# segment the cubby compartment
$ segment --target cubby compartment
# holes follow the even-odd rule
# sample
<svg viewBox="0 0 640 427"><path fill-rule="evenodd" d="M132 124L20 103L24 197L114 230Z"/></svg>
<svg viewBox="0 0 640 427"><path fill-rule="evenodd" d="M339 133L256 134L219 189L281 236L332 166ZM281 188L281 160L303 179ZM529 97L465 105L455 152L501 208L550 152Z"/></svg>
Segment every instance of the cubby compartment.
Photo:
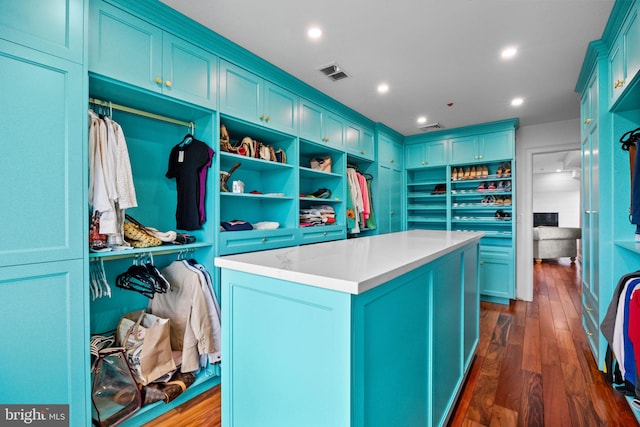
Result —
<svg viewBox="0 0 640 427"><path fill-rule="evenodd" d="M447 213L448 197L446 173L446 167L432 167L434 168L410 169L407 172L407 217L408 229L416 229L447 230Z"/></svg>
<svg viewBox="0 0 640 427"><path fill-rule="evenodd" d="M127 209L126 213L139 222L162 232L173 231L194 236L196 242L182 245L169 243L151 247L89 253L86 291L91 293L88 315L90 335L113 335L121 318L128 313L148 308L154 291L142 292L117 286L117 278L135 264L152 263L159 271L180 259L194 259L206 269L210 276L210 284L214 297L220 302L219 284L212 264L215 255L214 236L218 227L215 191L219 181L215 167L218 151L214 144L218 118L215 112L145 91L135 89L102 76L91 75L89 84L90 106L102 114L109 115L122 129L125 136L137 201L137 207ZM199 225L180 230L177 223L178 185L175 179L167 177L170 153L176 145L193 143L191 138L195 138L214 150L210 165L205 167L206 174L198 174L198 186L205 185L198 204ZM220 363L209 363L197 372L195 382L170 403L159 402L145 405L131 418L122 425L141 425L202 392L220 383ZM105 278L104 282L97 281L100 274ZM184 151L188 157L188 147Z"/></svg>

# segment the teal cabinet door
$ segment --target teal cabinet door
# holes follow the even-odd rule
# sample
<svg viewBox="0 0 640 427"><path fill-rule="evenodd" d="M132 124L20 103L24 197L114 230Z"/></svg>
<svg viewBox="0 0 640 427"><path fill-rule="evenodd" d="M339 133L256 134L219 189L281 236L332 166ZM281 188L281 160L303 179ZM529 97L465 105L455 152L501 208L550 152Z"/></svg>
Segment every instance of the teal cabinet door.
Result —
<svg viewBox="0 0 640 427"><path fill-rule="evenodd" d="M627 18L626 28L623 30L625 50L626 74L626 81L629 83L640 69L640 17L637 15L640 9L640 5L636 4Z"/></svg>
<svg viewBox="0 0 640 427"><path fill-rule="evenodd" d="M2 13L0 13L0 39L4 39L50 54L79 63L83 62L84 32L84 0L22 0L20 1L2 1Z"/></svg>
<svg viewBox="0 0 640 427"><path fill-rule="evenodd" d="M610 50L609 57L609 105L613 104L624 90L625 86L624 59L624 55L623 51L624 47L623 42L623 37L621 34L616 40Z"/></svg>
<svg viewBox="0 0 640 427"><path fill-rule="evenodd" d="M60 404L69 405L69 426L90 426L90 413L88 409L89 359L88 323L85 316L85 308L87 291L84 286L83 260L78 260L32 264L25 266L0 268L0 299L2 306L0 321L4 326L0 331L0 340L9 347L0 352L0 379L4 387L0 387L0 401L4 404Z"/></svg>
<svg viewBox="0 0 640 427"><path fill-rule="evenodd" d="M444 424L444 419L455 401L455 392L461 384L463 372L462 367L462 308L461 263L461 254L457 254L448 256L433 266L432 297L432 312L431 323L432 343L439 343L433 346L431 354L433 368L431 385L432 403L432 425L439 426Z"/></svg>
<svg viewBox="0 0 640 427"><path fill-rule="evenodd" d="M468 368L472 360L479 338L479 319L480 311L479 292L478 269L478 258L479 246L475 246L464 251L464 255L463 264L464 268L463 277L464 282L463 287L464 292L463 299L464 332L463 339L463 355L464 369Z"/></svg>
<svg viewBox="0 0 640 427"><path fill-rule="evenodd" d="M480 291L482 295L502 299L511 299L515 297L515 289L514 262L511 248L487 247L480 248Z"/></svg>
<svg viewBox="0 0 640 427"><path fill-rule="evenodd" d="M227 114L254 122L259 122L261 98L262 94L262 79L252 73L225 61L220 61L220 111Z"/></svg>
<svg viewBox="0 0 640 427"><path fill-rule="evenodd" d="M262 120L268 127L294 135L298 133L297 125L298 97L293 93L267 81L264 81L264 103L263 107Z"/></svg>
<svg viewBox="0 0 640 427"><path fill-rule="evenodd" d="M226 114L291 134L297 134L297 107L298 99L294 94L282 88L267 81L252 73L226 61L221 61L220 68L220 111Z"/></svg>
<svg viewBox="0 0 640 427"><path fill-rule="evenodd" d="M300 138L313 142L326 145L342 150L344 149L344 144L345 122L341 117L307 100L300 99L300 119L299 134Z"/></svg>
<svg viewBox="0 0 640 427"><path fill-rule="evenodd" d="M448 145L446 140L434 141L409 145L405 146L405 164L407 169L411 169L425 167L442 166L447 164L447 150Z"/></svg>
<svg viewBox="0 0 640 427"><path fill-rule="evenodd" d="M453 138L450 143L451 149L451 164L457 165L459 164L472 163L478 161L477 140L478 140L477 136L472 136L468 137Z"/></svg>
<svg viewBox="0 0 640 427"><path fill-rule="evenodd" d="M162 74L162 30L113 6L98 0L91 0L89 14L89 58L88 65L89 71L116 79L150 91L161 92L164 80Z"/></svg>
<svg viewBox="0 0 640 427"><path fill-rule="evenodd" d="M326 112L323 116L324 132L325 143L330 146L336 148L342 149L344 146L344 132L345 124L344 120L340 117L330 112Z"/></svg>
<svg viewBox="0 0 640 427"><path fill-rule="evenodd" d="M324 137L325 139L323 123L324 109L308 101L301 99L300 102L300 117L299 134L300 138L319 143L324 143Z"/></svg>
<svg viewBox="0 0 640 427"><path fill-rule="evenodd" d="M344 147L347 152L357 157L369 160L374 160L375 156L374 145L374 139L373 132L367 129L365 129L354 123L347 122L345 125L345 130Z"/></svg>
<svg viewBox="0 0 640 427"><path fill-rule="evenodd" d="M509 160L514 157L513 148L514 146L513 131L506 131L504 132L497 132L485 134L478 137L478 158L483 162L489 162L501 160Z"/></svg>
<svg viewBox="0 0 640 427"><path fill-rule="evenodd" d="M162 90L164 94L199 105L207 106L215 110L217 106L216 88L217 84L217 57L209 52L170 34L163 33L163 85Z"/></svg>
<svg viewBox="0 0 640 427"><path fill-rule="evenodd" d="M3 207L0 211L0 223L5 225L0 243L0 266L41 262L82 257L86 242L87 212L83 196L86 191L84 133L87 118L86 95L83 89L85 81L81 65L0 40L0 67L3 77L0 81L2 113L0 117L0 138L3 142L3 154L0 159L3 180L2 199Z"/></svg>
<svg viewBox="0 0 640 427"><path fill-rule="evenodd" d="M90 10L89 55L89 71L115 79L141 88L214 109L217 107L216 96L217 57L212 54L120 9L99 0L92 0Z"/></svg>

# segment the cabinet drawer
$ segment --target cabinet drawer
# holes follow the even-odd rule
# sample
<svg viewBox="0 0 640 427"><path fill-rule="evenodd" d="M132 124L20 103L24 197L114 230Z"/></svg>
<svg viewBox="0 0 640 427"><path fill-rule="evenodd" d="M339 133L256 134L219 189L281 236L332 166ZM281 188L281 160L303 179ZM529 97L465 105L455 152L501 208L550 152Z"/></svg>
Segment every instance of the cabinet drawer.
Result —
<svg viewBox="0 0 640 427"><path fill-rule="evenodd" d="M311 227L300 229L300 244L306 244L342 239L346 238L346 230L345 226L321 226L317 227Z"/></svg>
<svg viewBox="0 0 640 427"><path fill-rule="evenodd" d="M229 231L220 233L220 240L219 244L220 250L220 255L225 255L279 248L282 247L292 246L297 244L297 234L296 230L290 229L283 229L281 230L274 230L260 231L256 230L240 231Z"/></svg>

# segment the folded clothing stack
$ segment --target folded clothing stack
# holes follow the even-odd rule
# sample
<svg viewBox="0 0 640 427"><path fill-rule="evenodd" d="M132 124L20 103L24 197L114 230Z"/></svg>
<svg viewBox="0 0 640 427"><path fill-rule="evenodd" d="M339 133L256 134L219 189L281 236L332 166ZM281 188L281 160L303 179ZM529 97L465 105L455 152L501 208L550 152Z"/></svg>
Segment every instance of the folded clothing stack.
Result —
<svg viewBox="0 0 640 427"><path fill-rule="evenodd" d="M332 206L324 205L319 205L300 209L300 226L304 227L335 224L335 210Z"/></svg>

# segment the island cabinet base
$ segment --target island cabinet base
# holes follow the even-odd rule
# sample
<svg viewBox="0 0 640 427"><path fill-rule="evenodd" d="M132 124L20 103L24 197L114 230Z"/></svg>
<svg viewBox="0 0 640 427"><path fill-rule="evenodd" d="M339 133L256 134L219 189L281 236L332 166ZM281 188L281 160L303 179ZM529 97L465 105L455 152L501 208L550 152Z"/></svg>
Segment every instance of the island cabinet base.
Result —
<svg viewBox="0 0 640 427"><path fill-rule="evenodd" d="M445 424L458 395L478 341L479 300L478 291L478 244L477 240L360 294L341 292L230 269L222 268L223 318L222 423L224 427L275 426L335 427L344 426L439 426Z"/></svg>

